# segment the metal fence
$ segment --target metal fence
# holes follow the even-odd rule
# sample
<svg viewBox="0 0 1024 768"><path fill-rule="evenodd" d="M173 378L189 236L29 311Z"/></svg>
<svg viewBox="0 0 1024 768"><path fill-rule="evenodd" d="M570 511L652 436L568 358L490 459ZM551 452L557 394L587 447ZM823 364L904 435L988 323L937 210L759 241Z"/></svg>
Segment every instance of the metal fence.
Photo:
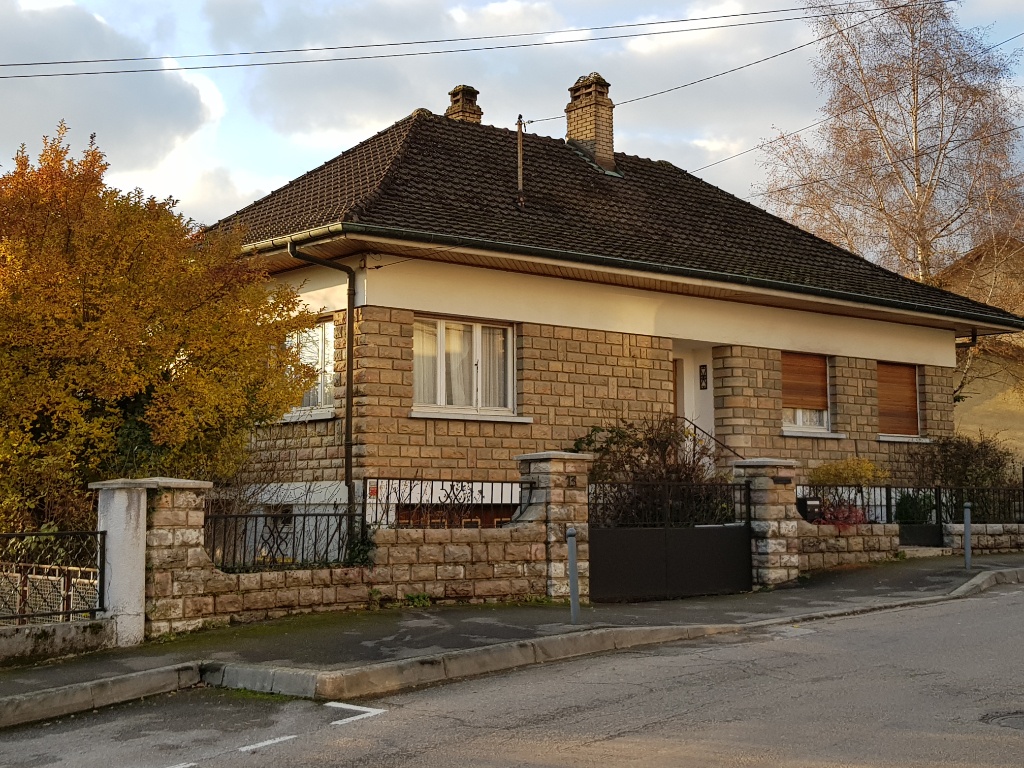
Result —
<svg viewBox="0 0 1024 768"><path fill-rule="evenodd" d="M1024 524L1024 488L966 488L879 486L803 486L797 486L797 505L802 516L809 522L851 524L864 523L938 524L945 523L962 523L964 502L972 502L972 522L980 524Z"/></svg>
<svg viewBox="0 0 1024 768"><path fill-rule="evenodd" d="M47 532L0 534L0 625L38 624L93 619L104 607L103 585L105 536L103 532Z"/></svg>
<svg viewBox="0 0 1024 768"><path fill-rule="evenodd" d="M320 567L343 564L347 561L351 539L350 532L358 529L359 521L354 511L349 512L347 505L337 505L338 509L331 512L307 512L301 506L277 507L271 512L257 512L246 514L207 514L205 521L205 546L216 567L226 572L245 572Z"/></svg>
<svg viewBox="0 0 1024 768"><path fill-rule="evenodd" d="M510 482L412 479L404 478L375 478L364 480L362 510L363 518L368 527L415 528L484 528L499 527L513 520L530 503L532 484L524 482Z"/></svg>
<svg viewBox="0 0 1024 768"><path fill-rule="evenodd" d="M648 527L688 527L750 523L750 484L728 484L722 483L694 484L643 482L590 484L588 492L590 526L602 528L621 527L627 528Z"/></svg>

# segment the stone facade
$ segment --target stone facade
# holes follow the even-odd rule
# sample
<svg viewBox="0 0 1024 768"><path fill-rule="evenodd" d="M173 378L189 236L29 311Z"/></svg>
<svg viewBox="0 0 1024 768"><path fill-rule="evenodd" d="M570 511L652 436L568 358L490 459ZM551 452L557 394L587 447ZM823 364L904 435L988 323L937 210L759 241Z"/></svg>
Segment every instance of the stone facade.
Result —
<svg viewBox="0 0 1024 768"><path fill-rule="evenodd" d="M973 554L1004 554L1024 551L1024 524L981 524L973 523L971 527L971 550ZM944 546L952 549L954 554L964 554L964 526L960 524L943 524Z"/></svg>
<svg viewBox="0 0 1024 768"><path fill-rule="evenodd" d="M877 361L836 355L829 358L829 392L832 434L827 437L785 436L782 424L782 350L740 346L720 346L713 349L713 373L715 404L715 436L747 458L767 456L798 460L804 469L854 456L866 458L884 466L901 443L878 440ZM952 368L919 365L919 410L921 435L925 437L947 436L953 432Z"/></svg>
<svg viewBox="0 0 1024 768"><path fill-rule="evenodd" d="M893 559L899 550L899 526L894 524L827 525L811 524L801 520L798 524L798 535L800 539L800 572L810 572L827 569L842 565L862 564Z"/></svg>
<svg viewBox="0 0 1024 768"><path fill-rule="evenodd" d="M567 448L592 427L674 411L672 346L671 339L528 323L515 325L517 416L532 418L532 423L466 420L455 418L413 418L413 311L370 306L357 309L354 343L354 474L357 479L376 476L415 476L425 479L446 479L503 481L516 480L515 455ZM343 476L343 429L341 419L280 424L261 431L256 444L265 462L280 461L273 473L277 481L341 480ZM343 414L346 324L344 311L334 315L337 381L334 390L336 414Z"/></svg>

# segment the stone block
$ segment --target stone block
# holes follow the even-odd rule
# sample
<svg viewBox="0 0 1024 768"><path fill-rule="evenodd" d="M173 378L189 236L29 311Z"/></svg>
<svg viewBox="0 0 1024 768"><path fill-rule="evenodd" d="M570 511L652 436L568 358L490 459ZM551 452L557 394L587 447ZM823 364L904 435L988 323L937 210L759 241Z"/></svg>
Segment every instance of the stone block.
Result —
<svg viewBox="0 0 1024 768"><path fill-rule="evenodd" d="M450 543L452 533L450 529L426 529L424 532L424 544L437 544Z"/></svg>
<svg viewBox="0 0 1024 768"><path fill-rule="evenodd" d="M298 588L277 589L274 593L274 606L281 608L286 608L295 607L299 604L298 593Z"/></svg>
<svg viewBox="0 0 1024 768"><path fill-rule="evenodd" d="M414 545L397 545L389 548L388 559L388 564L409 564L418 562L418 549L426 547L418 547Z"/></svg>
<svg viewBox="0 0 1024 768"><path fill-rule="evenodd" d="M310 587L301 587L299 590L299 605L306 606L323 603L323 589L320 587Z"/></svg>
<svg viewBox="0 0 1024 768"><path fill-rule="evenodd" d="M161 598L155 599L146 603L146 619L152 622L182 618L184 614L184 598Z"/></svg>
<svg viewBox="0 0 1024 768"><path fill-rule="evenodd" d="M185 597L183 601L183 618L192 618L204 616L214 613L215 600L213 596L194 596L192 597Z"/></svg>
<svg viewBox="0 0 1024 768"><path fill-rule="evenodd" d="M449 545L444 545L444 562L449 563L461 563L470 562L472 553L471 546L464 544L451 544Z"/></svg>
<svg viewBox="0 0 1024 768"><path fill-rule="evenodd" d="M424 533L423 529L397 529L397 544L424 544Z"/></svg>
<svg viewBox="0 0 1024 768"><path fill-rule="evenodd" d="M242 591L248 591L261 589L261 574L257 573L245 573L238 575L238 588Z"/></svg>
<svg viewBox="0 0 1024 768"><path fill-rule="evenodd" d="M474 582L470 581L448 581L444 583L444 596L447 598L466 598L474 596Z"/></svg>
<svg viewBox="0 0 1024 768"><path fill-rule="evenodd" d="M375 566L365 570L363 576L364 582L373 585L379 589L380 585L389 584L392 580L392 570L390 566Z"/></svg>

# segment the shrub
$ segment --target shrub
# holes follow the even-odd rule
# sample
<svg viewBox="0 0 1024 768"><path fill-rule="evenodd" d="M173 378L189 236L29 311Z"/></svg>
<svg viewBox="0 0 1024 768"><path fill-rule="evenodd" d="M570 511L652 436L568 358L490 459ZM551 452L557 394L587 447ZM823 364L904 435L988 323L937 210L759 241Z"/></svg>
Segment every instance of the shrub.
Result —
<svg viewBox="0 0 1024 768"><path fill-rule="evenodd" d="M995 435L979 432L977 438L962 434L938 438L929 444L909 444L891 458L892 472L916 486L936 486L958 488L1018 487L1021 483L1021 459Z"/></svg>

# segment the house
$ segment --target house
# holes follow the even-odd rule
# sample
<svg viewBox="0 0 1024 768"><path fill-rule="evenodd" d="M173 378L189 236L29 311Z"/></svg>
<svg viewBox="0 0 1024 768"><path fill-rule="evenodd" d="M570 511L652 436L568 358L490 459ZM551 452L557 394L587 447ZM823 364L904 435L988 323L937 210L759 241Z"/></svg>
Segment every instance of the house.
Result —
<svg viewBox="0 0 1024 768"><path fill-rule="evenodd" d="M1024 334L984 338L979 344L961 344L959 369L967 374L956 382L959 394L954 412L957 429L968 434L984 433L998 436L1009 447L1024 454L1024 410L1020 390L1024 377ZM935 282L940 286L978 301L995 305L1016 313L1024 311L1024 243L1012 236L992 237L938 274Z"/></svg>
<svg viewBox="0 0 1024 768"><path fill-rule="evenodd" d="M516 479L515 455L566 447L592 426L658 414L682 415L744 457L798 458L804 466L857 455L884 462L893 446L952 433L955 340L1020 331L1024 318L943 290L910 281L822 240L669 164L614 152L613 111L608 82L595 72L571 85L565 141L483 124L475 88L458 85L443 116L421 109L228 218L220 226L244 227L246 252L265 258L274 279L295 285L323 319L309 348L323 376L301 407L259 437L264 455L302 481L341 482L350 452L349 479L396 476L498 480Z"/></svg>

